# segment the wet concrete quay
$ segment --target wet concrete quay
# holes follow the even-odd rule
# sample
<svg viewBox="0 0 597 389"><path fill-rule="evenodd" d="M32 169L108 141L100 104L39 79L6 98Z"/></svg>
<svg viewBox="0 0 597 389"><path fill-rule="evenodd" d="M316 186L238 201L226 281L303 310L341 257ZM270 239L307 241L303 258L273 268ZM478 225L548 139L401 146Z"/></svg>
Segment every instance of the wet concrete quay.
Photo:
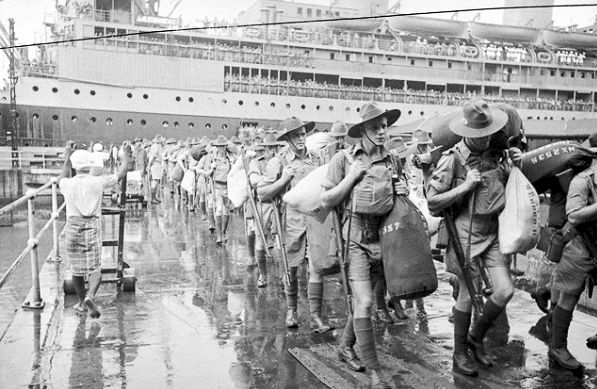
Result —
<svg viewBox="0 0 597 389"><path fill-rule="evenodd" d="M301 279L299 302L300 329L291 331L284 327L285 307L284 296L278 284L275 263L269 263L268 288L256 288L257 270L246 270L247 255L242 216L232 215L228 245L219 247L198 214L175 208L171 200L145 211L132 213L126 218L125 259L136 271L138 280L136 293L118 292L114 284L103 284L97 300L103 316L97 320L78 316L73 309L76 297L63 295L61 275L65 264L46 263L42 270L42 296L47 305L42 312L19 311L0 337L0 388L343 388L360 387L366 384L366 375L346 370L336 358L335 348L345 323L345 308L338 276L330 276L325 279L324 314L337 329L325 334L313 334L309 328L305 274ZM547 356L547 321L526 292L518 290L508 308L509 324L502 323L492 332L490 341L499 359L497 366L480 372L480 378L472 379L452 375L452 324L447 320L453 302L443 267L437 266L441 285L436 293L425 299L426 315L414 308L407 311L411 318L389 326L374 322L382 365L397 388L597 388L596 352L585 347L585 339L597 332L597 320L576 310L570 332L569 347L586 368L582 374L572 374L550 366Z"/></svg>

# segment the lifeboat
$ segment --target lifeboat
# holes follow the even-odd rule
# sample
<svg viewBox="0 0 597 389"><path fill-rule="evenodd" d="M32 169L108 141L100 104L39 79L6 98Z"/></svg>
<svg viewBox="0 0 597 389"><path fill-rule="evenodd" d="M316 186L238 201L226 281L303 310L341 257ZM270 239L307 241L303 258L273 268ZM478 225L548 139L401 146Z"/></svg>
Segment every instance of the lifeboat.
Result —
<svg viewBox="0 0 597 389"><path fill-rule="evenodd" d="M244 29L244 35L250 38L257 38L259 37L261 33L259 29L254 27L248 27Z"/></svg>
<svg viewBox="0 0 597 389"><path fill-rule="evenodd" d="M513 26L504 26L495 24L491 24L472 22L469 27L470 35L474 38L482 40L487 40L491 42L502 42L528 44L532 44L536 42L538 36L539 30L534 28Z"/></svg>
<svg viewBox="0 0 597 389"><path fill-rule="evenodd" d="M302 42L306 42L310 40L310 33L305 31L294 31L293 34L293 38L295 41Z"/></svg>
<svg viewBox="0 0 597 389"><path fill-rule="evenodd" d="M324 24L328 28L343 30L351 31L370 32L374 31L381 26L384 21L383 19L364 19L360 20L345 20L331 21Z"/></svg>
<svg viewBox="0 0 597 389"><path fill-rule="evenodd" d="M553 57L551 53L546 51L541 51L537 52L537 58L539 62L544 63L552 63L553 61Z"/></svg>
<svg viewBox="0 0 597 389"><path fill-rule="evenodd" d="M388 19L388 26L391 31L395 33L404 32L409 32L423 36L434 36L451 37L466 38L467 22L444 19L440 19L412 16L397 16Z"/></svg>
<svg viewBox="0 0 597 389"><path fill-rule="evenodd" d="M543 39L545 44L551 46L563 48L570 48L586 50L597 49L597 35L577 32L571 32L547 30L542 30Z"/></svg>

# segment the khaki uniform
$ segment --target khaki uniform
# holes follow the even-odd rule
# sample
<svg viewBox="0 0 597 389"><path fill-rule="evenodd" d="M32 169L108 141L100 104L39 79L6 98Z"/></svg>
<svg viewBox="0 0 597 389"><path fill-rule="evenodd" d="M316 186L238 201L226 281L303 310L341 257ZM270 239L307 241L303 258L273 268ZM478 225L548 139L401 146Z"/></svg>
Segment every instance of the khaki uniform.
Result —
<svg viewBox="0 0 597 389"><path fill-rule="evenodd" d="M470 195L466 197L466 201L456 204L452 206L456 226L463 249L466 251L468 234L471 233L471 258L481 259L486 267L510 267L509 258L500 252L497 233L498 229L498 217L505 205L505 185L506 175L505 168L496 161L482 155L475 154L461 141L442 156L427 183L428 187L432 187L439 193L444 193L461 184L466 178L467 170L476 168L481 172L482 182L477 186L476 191L475 213L470 231L469 199ZM461 271L453 247L449 245L446 257L446 265L447 271L460 276ZM473 269L473 276L478 276L478 269Z"/></svg>
<svg viewBox="0 0 597 389"><path fill-rule="evenodd" d="M262 182L259 185L260 187L270 185L277 181L281 176L283 168L288 165L294 168L296 172L290 181L288 189L292 188L303 178L309 173L322 164L322 160L317 156L309 152L302 158L289 149L269 160ZM307 220L307 216L290 208L286 208L286 226L285 233L286 247L289 264L292 267L298 267L307 255L307 241L306 236Z"/></svg>
<svg viewBox="0 0 597 389"><path fill-rule="evenodd" d="M558 264L553 274L552 287L559 291L574 295L580 295L584 286L587 275L597 269L597 258L593 257L582 240L581 236L577 235L568 242L563 251L561 260ZM566 214L568 215L585 207L597 201L595 197L597 192L597 166L595 166L577 174L573 179L569 188L566 204Z"/></svg>

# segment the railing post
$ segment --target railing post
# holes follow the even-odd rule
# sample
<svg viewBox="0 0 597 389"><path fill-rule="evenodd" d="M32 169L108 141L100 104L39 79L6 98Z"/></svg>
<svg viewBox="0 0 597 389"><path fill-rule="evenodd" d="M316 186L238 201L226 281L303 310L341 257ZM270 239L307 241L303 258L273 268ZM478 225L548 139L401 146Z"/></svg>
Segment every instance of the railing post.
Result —
<svg viewBox="0 0 597 389"><path fill-rule="evenodd" d="M57 221L59 215L58 210L58 180L55 176L52 179L52 201L53 235L53 251L52 262L60 262L61 260L59 245L59 240L58 219Z"/></svg>
<svg viewBox="0 0 597 389"><path fill-rule="evenodd" d="M34 196L31 190L28 194L28 220L29 238L28 243L32 248L30 252L32 280L32 289L30 295L30 301L25 301L22 306L25 309L37 310L38 309L43 309L44 303L42 299L41 300L40 286L37 249L39 243L36 237L35 229L34 206Z"/></svg>

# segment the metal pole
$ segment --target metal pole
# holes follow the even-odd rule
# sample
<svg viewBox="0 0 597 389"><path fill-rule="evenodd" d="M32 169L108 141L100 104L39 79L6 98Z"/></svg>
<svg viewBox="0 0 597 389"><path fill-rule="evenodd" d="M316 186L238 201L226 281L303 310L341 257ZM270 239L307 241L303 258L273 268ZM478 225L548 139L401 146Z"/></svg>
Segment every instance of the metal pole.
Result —
<svg viewBox="0 0 597 389"><path fill-rule="evenodd" d="M9 43L13 48L10 49L9 78L10 108L12 130L11 139L12 161L12 168L20 167L18 161L19 156L18 153L18 123L17 118L16 95L16 85L18 78L16 74L15 43L16 42L14 26L15 22L11 17L9 20Z"/></svg>
<svg viewBox="0 0 597 389"><path fill-rule="evenodd" d="M59 245L58 217L58 201L57 194L58 180L55 176L52 180L52 207L53 229L53 254L52 261L56 262L60 262L61 260Z"/></svg>
<svg viewBox="0 0 597 389"><path fill-rule="evenodd" d="M28 199L28 220L29 238L28 243L32 248L30 252L32 280L32 289L30 295L31 301L25 301L22 306L25 309L43 309L44 305L40 292L40 285L38 265L38 256L37 249L39 242L36 238L35 227L34 208L34 204L33 202L35 197L32 194Z"/></svg>

